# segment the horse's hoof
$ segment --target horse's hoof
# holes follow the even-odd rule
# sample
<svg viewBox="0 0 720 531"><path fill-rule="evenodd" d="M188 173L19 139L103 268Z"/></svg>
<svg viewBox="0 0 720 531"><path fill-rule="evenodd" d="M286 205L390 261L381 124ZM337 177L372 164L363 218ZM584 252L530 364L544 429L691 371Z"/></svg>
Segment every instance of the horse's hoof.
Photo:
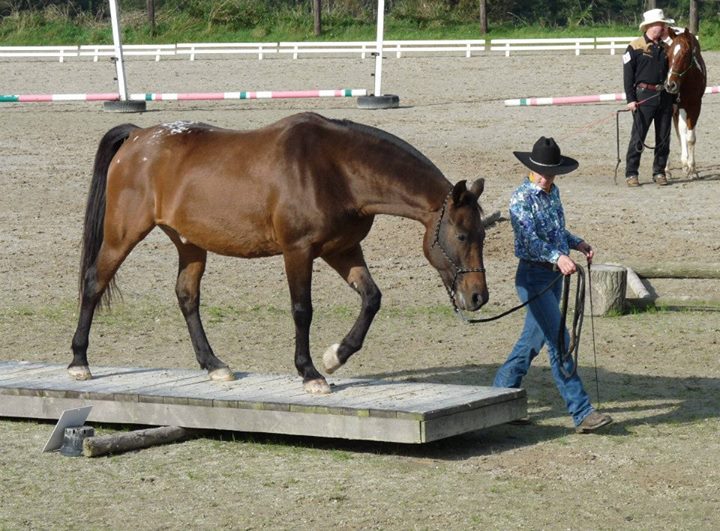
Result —
<svg viewBox="0 0 720 531"><path fill-rule="evenodd" d="M88 366L73 366L66 369L73 380L79 381L83 381L92 379L92 375L90 371Z"/></svg>
<svg viewBox="0 0 720 531"><path fill-rule="evenodd" d="M233 372L227 367L223 367L209 372L209 376L212 381L234 381L236 378Z"/></svg>
<svg viewBox="0 0 720 531"><path fill-rule="evenodd" d="M305 382L303 385L306 392L311 394L322 395L331 394L331 388L324 379L316 379Z"/></svg>
<svg viewBox="0 0 720 531"><path fill-rule="evenodd" d="M342 365L337 354L340 344L333 344L326 350L323 356L323 362L325 370L328 374L331 374L341 367Z"/></svg>

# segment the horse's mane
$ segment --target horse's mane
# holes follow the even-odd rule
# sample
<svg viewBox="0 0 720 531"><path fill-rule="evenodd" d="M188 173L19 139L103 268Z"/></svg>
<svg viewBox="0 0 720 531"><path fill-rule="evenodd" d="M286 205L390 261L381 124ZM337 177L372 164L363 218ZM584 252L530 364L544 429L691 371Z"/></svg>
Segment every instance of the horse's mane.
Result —
<svg viewBox="0 0 720 531"><path fill-rule="evenodd" d="M412 145L398 137L381 129L374 127L358 123L345 119L329 119L331 122L343 127L387 141L409 153L420 161L434 169L441 175L443 175L434 163Z"/></svg>

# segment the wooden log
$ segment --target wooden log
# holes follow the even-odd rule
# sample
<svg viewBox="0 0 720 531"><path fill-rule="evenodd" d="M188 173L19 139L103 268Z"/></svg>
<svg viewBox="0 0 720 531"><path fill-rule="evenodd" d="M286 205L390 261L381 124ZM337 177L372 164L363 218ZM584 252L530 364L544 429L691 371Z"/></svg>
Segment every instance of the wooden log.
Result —
<svg viewBox="0 0 720 531"><path fill-rule="evenodd" d="M83 444L83 455L87 457L94 457L112 453L120 453L131 450L146 448L151 446L173 442L190 436L192 431L185 428L173 426L165 426L163 427L117 433L109 435L84 438Z"/></svg>
<svg viewBox="0 0 720 531"><path fill-rule="evenodd" d="M624 309L627 284L627 271L625 267L606 264L593 264L590 270L589 284L586 288L585 312L587 315L602 316L612 313L621 313ZM590 297L592 297L592 308L590 302Z"/></svg>
<svg viewBox="0 0 720 531"><path fill-rule="evenodd" d="M641 280L634 270L628 267L627 270L627 283L630 290L634 293L637 298L642 299L650 298L650 294Z"/></svg>
<svg viewBox="0 0 720 531"><path fill-rule="evenodd" d="M487 216L483 218L482 219L482 223L484 227L488 227L501 219L501 212L498 210Z"/></svg>
<svg viewBox="0 0 720 531"><path fill-rule="evenodd" d="M720 279L720 263L710 263L706 264L679 262L669 262L665 263L658 263L650 265L644 264L631 265L635 272L642 278L675 278L698 279Z"/></svg>

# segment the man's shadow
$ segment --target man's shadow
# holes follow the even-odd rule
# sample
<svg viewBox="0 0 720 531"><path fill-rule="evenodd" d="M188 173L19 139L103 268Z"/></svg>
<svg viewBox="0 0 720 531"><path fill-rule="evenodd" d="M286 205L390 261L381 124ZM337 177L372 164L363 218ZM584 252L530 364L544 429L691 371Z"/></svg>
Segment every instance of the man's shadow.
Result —
<svg viewBox="0 0 720 531"><path fill-rule="evenodd" d="M598 369L596 381L594 368L581 366L580 375L595 407L616 417L614 423L603 430L603 436L626 436L633 426L690 423L704 418L720 416L720 410L716 407L720 389L720 378L656 376ZM549 366L533 366L522 382L528 394L528 407L532 425L500 425L419 446L400 445L392 452L450 460L461 460L480 455L487 455L567 436L573 429L572 422L556 388ZM490 386L499 364L469 365L405 370L363 375L363 378L414 382ZM619 420L616 416L631 413L632 418ZM544 423L551 418L557 422Z"/></svg>

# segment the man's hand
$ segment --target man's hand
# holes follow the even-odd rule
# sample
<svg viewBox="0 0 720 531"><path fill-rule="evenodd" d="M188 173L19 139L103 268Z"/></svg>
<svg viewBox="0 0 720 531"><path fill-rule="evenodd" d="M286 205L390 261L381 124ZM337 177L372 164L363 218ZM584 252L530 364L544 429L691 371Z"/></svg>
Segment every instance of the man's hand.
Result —
<svg viewBox="0 0 720 531"><path fill-rule="evenodd" d="M594 255L594 251L590 245L587 242L583 241L578 244L577 249L580 252L584 254L586 258L588 263L591 263Z"/></svg>
<svg viewBox="0 0 720 531"><path fill-rule="evenodd" d="M637 108L638 106L638 102L636 101L634 101L627 104L627 109L634 112Z"/></svg>
<svg viewBox="0 0 720 531"><path fill-rule="evenodd" d="M569 256L565 255L561 255L557 262L557 266L560 271L563 275L571 275L577 271L577 267L575 263Z"/></svg>

